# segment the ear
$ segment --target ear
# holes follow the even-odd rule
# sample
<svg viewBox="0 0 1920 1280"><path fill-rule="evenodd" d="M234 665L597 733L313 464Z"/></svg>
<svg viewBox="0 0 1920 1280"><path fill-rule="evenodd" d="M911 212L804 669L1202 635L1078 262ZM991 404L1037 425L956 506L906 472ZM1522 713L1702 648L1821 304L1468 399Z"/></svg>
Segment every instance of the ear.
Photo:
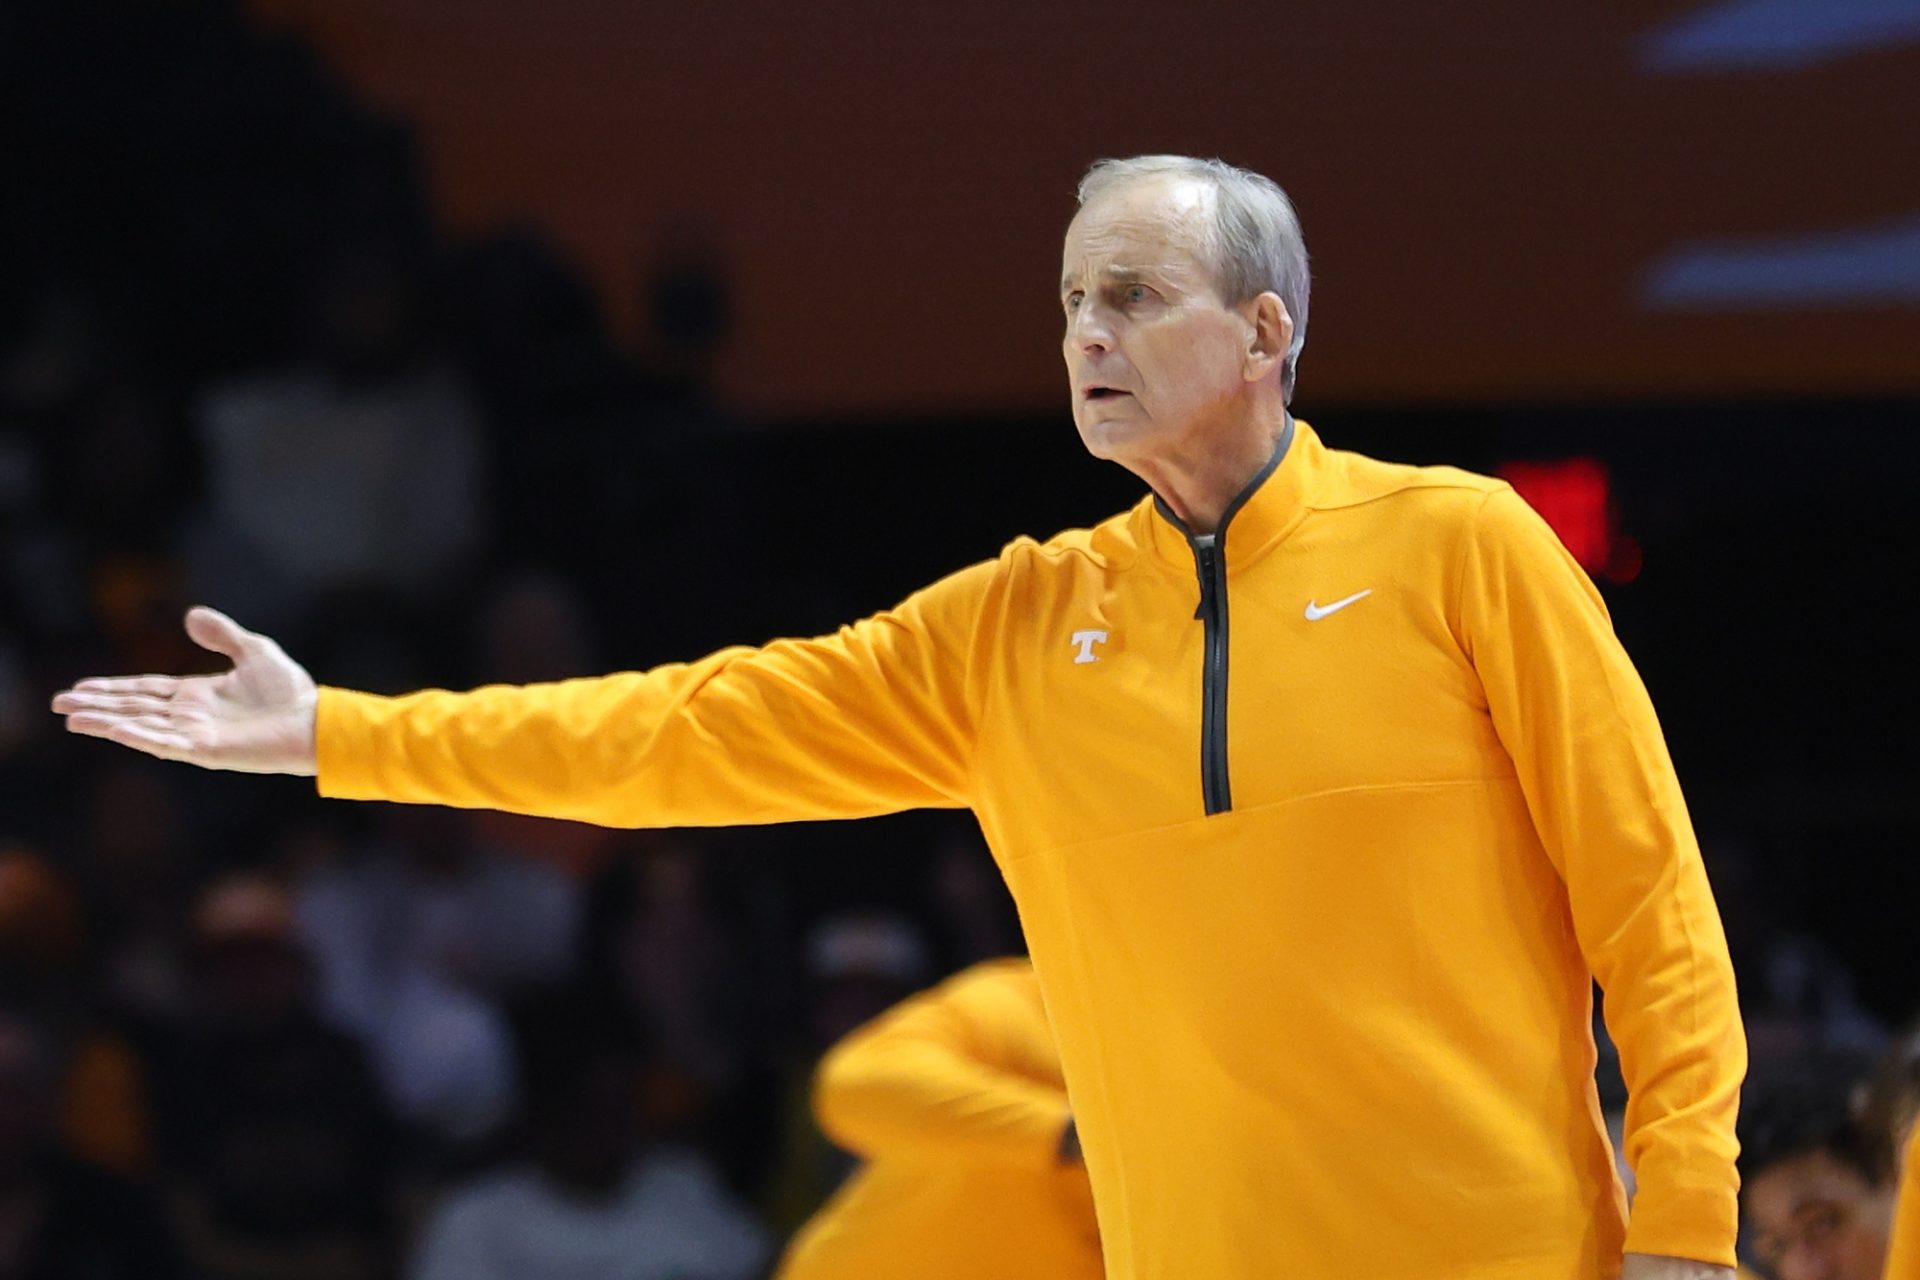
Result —
<svg viewBox="0 0 1920 1280"><path fill-rule="evenodd" d="M1282 366L1294 335L1294 322L1284 303L1276 293L1267 290L1246 304L1243 313L1248 323L1246 348L1243 353L1243 376L1247 382L1256 382L1276 374Z"/></svg>

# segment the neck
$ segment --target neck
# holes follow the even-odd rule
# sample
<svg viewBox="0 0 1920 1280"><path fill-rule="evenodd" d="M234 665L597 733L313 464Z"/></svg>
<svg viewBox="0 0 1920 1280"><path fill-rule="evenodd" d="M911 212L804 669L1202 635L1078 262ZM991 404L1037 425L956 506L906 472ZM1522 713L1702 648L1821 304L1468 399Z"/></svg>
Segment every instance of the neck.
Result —
<svg viewBox="0 0 1920 1280"><path fill-rule="evenodd" d="M1274 413L1246 423L1242 429L1213 434L1197 444L1189 441L1177 454L1141 460L1128 468L1145 481L1193 535L1216 534L1224 513L1271 458L1288 420L1283 405Z"/></svg>

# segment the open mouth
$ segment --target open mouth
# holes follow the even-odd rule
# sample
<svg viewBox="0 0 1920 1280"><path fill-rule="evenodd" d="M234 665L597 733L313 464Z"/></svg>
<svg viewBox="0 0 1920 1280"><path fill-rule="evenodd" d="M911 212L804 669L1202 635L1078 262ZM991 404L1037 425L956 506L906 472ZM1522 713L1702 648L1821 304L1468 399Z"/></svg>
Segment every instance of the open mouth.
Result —
<svg viewBox="0 0 1920 1280"><path fill-rule="evenodd" d="M1089 401L1096 401L1115 398L1131 394L1118 389L1102 386L1087 388L1084 394Z"/></svg>

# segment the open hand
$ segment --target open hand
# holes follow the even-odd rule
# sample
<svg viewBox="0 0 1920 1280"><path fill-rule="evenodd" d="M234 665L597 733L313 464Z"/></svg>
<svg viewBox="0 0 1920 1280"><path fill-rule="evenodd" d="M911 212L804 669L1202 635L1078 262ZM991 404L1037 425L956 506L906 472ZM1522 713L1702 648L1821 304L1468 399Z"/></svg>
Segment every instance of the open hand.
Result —
<svg viewBox="0 0 1920 1280"><path fill-rule="evenodd" d="M213 769L312 776L316 770L314 718L318 694L313 680L270 638L250 632L216 610L197 606L186 615L186 632L197 645L232 659L234 668L222 674L196 677L148 676L85 679L54 697L52 707L75 733L103 738L163 759L184 761Z"/></svg>

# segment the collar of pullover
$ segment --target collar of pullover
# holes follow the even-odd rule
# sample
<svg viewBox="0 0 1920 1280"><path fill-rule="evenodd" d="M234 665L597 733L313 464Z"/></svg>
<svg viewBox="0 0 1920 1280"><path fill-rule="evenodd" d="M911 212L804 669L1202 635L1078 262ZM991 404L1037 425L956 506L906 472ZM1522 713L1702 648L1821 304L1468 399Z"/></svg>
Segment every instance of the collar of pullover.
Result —
<svg viewBox="0 0 1920 1280"><path fill-rule="evenodd" d="M1310 487L1321 467L1324 448L1306 422L1289 417L1287 426L1277 444L1272 459L1229 506L1216 536L1229 572L1266 552L1288 535L1307 512ZM1142 547L1185 572L1191 572L1194 562L1189 529L1156 495L1139 505L1134 515L1135 536Z"/></svg>

